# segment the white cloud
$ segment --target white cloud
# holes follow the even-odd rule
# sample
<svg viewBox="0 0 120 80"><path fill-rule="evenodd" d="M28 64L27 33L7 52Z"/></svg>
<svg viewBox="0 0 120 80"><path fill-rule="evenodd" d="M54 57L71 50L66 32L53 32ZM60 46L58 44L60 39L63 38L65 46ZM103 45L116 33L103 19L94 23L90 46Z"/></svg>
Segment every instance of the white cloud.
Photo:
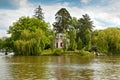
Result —
<svg viewBox="0 0 120 80"><path fill-rule="evenodd" d="M71 4L67 3L62 3L64 4L59 3L51 5L45 5L41 4L41 6L43 10L45 18L45 21L50 22L52 24L55 20L55 15L57 11L63 7L67 9L73 18L74 17L81 18L83 14L87 13L90 17L94 23L95 27L96 25L95 29L104 29L108 27L115 26L115 27L119 25L120 25L120 8L119 10L120 6L119 7L120 2L119 1L111 0L109 5L102 7L104 6L87 6L80 8L82 7L68 6ZM14 0L15 3L19 5L19 8L17 9L12 10L8 10L0 9L0 36L4 36L6 35L6 31L9 27L14 22L20 18L22 16L32 16L34 14L34 10L39 4L35 3L37 4L33 4L29 2L27 1L29 0ZM83 0L81 1L86 1L86 3L90 0Z"/></svg>
<svg viewBox="0 0 120 80"><path fill-rule="evenodd" d="M17 9L10 10L6 9L0 9L0 29L2 28L2 30L0 30L0 35L1 36L5 36L9 34L5 34L8 32L6 32L8 29L11 24L12 26L12 23L16 21L22 16L32 16L33 14L32 10L33 12L34 10L34 8L32 4L28 2L26 1L28 0L14 0L14 4L15 3L19 5L21 6Z"/></svg>
<svg viewBox="0 0 120 80"><path fill-rule="evenodd" d="M89 1L90 0L81 0L81 2L87 4Z"/></svg>
<svg viewBox="0 0 120 80"><path fill-rule="evenodd" d="M56 3L58 4L50 5L41 5L41 6L43 9L45 20L46 21L51 23L52 24L55 20L55 15L57 12L59 10L64 7L64 8L68 8L67 9L71 7L68 7L69 3L63 3L65 4ZM39 5L39 4L38 3L38 5Z"/></svg>

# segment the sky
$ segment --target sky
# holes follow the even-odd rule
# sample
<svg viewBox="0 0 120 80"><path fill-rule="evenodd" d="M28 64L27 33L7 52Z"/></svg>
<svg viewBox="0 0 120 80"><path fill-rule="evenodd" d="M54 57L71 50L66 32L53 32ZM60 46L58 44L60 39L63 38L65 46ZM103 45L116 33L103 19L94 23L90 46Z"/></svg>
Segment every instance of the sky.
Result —
<svg viewBox="0 0 120 80"><path fill-rule="evenodd" d="M66 8L72 17L77 17L77 19L81 18L83 16L81 15L87 14L89 15L94 24L93 25L95 26L94 30L107 29L105 28L112 27L120 27L120 0L0 0L0 37L9 36L11 35L7 34L7 30L8 30L10 25L11 27L14 21L15 23L20 17L24 16L28 16L32 17L34 14L34 10L40 5L43 10L45 21L50 23L52 27L52 23L55 22L55 16L56 12L62 8Z"/></svg>

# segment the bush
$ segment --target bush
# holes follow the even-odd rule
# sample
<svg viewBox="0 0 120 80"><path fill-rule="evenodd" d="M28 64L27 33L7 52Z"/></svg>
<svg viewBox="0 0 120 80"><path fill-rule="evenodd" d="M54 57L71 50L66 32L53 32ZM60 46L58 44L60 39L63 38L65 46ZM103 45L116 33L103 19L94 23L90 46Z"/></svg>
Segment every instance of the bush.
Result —
<svg viewBox="0 0 120 80"><path fill-rule="evenodd" d="M87 51L81 50L80 50L79 54L82 56L93 56L94 54Z"/></svg>
<svg viewBox="0 0 120 80"><path fill-rule="evenodd" d="M54 55L58 56L62 54L63 53L62 49L56 49L53 54Z"/></svg>

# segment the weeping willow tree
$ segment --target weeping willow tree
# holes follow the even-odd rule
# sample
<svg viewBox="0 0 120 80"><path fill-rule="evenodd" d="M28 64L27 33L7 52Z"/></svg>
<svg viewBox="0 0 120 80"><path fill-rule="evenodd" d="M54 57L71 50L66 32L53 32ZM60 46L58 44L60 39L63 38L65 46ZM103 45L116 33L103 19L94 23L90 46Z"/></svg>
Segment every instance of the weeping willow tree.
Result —
<svg viewBox="0 0 120 80"><path fill-rule="evenodd" d="M23 16L24 17L19 18L19 20L18 21L13 23L13 25L9 27L8 33L11 34L12 43L13 48L12 49L14 53L15 51L15 55L38 55L43 51L41 50L45 49L46 45L49 45L50 39L49 41L49 36L51 33L51 29L49 29L49 27L48 23L47 23L41 19L36 18L32 18Z"/></svg>
<svg viewBox="0 0 120 80"><path fill-rule="evenodd" d="M95 43L96 41L97 46L101 52L111 54L111 53L114 54L120 54L120 29L118 28L110 28L103 30L99 31L97 37L96 35L96 40Z"/></svg>
<svg viewBox="0 0 120 80"><path fill-rule="evenodd" d="M52 52L54 52L55 46L55 39L56 39L54 31L53 31L51 36L50 37L50 47Z"/></svg>
<svg viewBox="0 0 120 80"><path fill-rule="evenodd" d="M15 49L16 47L15 51L15 55L40 55L43 50L44 50L45 44L44 43L46 39L45 33L40 29L36 29L36 31L35 32L31 32L28 30L23 30L20 36L20 39L15 41L14 44Z"/></svg>

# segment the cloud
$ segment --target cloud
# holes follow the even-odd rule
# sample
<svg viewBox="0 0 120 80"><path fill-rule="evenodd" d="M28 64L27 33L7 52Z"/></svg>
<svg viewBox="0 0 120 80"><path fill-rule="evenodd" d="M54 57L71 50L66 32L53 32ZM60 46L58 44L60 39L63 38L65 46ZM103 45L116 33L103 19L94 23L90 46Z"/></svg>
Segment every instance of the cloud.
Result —
<svg viewBox="0 0 120 80"><path fill-rule="evenodd" d="M90 0L81 0L82 3L87 4L89 1Z"/></svg>
<svg viewBox="0 0 120 80"><path fill-rule="evenodd" d="M74 17L81 18L82 16L82 15L87 13L90 17L93 22L94 22L94 26L96 26L95 29L104 29L108 27L120 26L120 8L119 10L120 6L119 7L120 2L119 1L111 0L110 1L106 0L102 0L103 3L107 2L107 6L95 5L91 5L93 4L89 5L80 7L76 6L70 6L71 3L69 2L60 3L45 5L47 4L37 3L32 3L27 0L13 0L14 6L15 4L19 6L17 9L0 9L0 36L6 36L6 32L8 29L11 24L12 26L12 23L16 21L22 16L29 16L31 17L34 13L34 9L39 6L40 4L42 8L44 13L45 21L50 22L51 26L54 21L55 23L55 15L59 9L63 8L63 7L67 9L73 18ZM90 1L88 0L82 0L82 2L87 3Z"/></svg>
<svg viewBox="0 0 120 80"><path fill-rule="evenodd" d="M54 21L55 23L55 15L57 12L59 10L63 7L68 9L69 7L68 8L69 3L66 3L66 2L62 4L60 3L59 3L52 5L41 5L42 8L44 13L45 21L52 23L51 24L51 26ZM37 5L39 5L38 3Z"/></svg>
<svg viewBox="0 0 120 80"><path fill-rule="evenodd" d="M29 6L30 5L28 1L29 0L11 0L13 1L7 0L0 0L0 9L10 9L8 10L12 9L10 10L19 9L17 8L24 6L22 7Z"/></svg>
<svg viewBox="0 0 120 80"><path fill-rule="evenodd" d="M10 28L8 27L14 23L12 22L16 22L21 16L32 16L33 14L32 10L33 12L34 10L35 9L33 5L26 0L13 0L15 4L18 4L19 6L19 8L17 9L0 9L0 36L5 36L9 34L6 34L8 29Z"/></svg>

